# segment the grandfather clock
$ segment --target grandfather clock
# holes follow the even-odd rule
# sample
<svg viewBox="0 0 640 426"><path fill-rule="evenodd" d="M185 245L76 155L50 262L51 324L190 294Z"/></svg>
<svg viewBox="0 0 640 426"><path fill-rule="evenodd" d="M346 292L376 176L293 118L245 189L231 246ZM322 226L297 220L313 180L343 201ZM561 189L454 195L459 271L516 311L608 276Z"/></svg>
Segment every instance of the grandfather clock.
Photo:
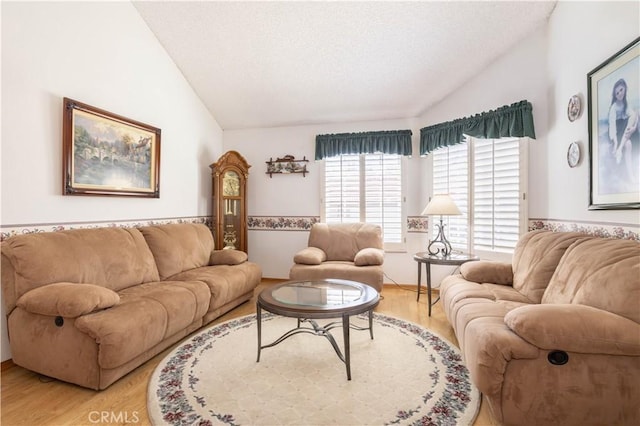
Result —
<svg viewBox="0 0 640 426"><path fill-rule="evenodd" d="M246 200L246 183L250 166L242 155L235 151L228 151L219 158L217 162L210 165L212 172L212 190L213 206L212 219L216 249L234 249L247 252L247 223Z"/></svg>

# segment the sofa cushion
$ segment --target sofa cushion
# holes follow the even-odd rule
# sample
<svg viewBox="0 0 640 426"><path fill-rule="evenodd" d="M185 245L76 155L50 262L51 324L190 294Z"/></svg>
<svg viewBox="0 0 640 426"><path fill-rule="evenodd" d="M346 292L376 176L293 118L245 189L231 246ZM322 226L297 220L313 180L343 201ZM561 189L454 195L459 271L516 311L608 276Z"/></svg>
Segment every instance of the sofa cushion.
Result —
<svg viewBox="0 0 640 426"><path fill-rule="evenodd" d="M115 292L107 288L90 284L60 283L54 283L28 291L17 300L17 306L29 312L44 315L73 318L96 311L114 306L119 303L121 297Z"/></svg>
<svg viewBox="0 0 640 426"><path fill-rule="evenodd" d="M315 265L319 265L326 260L327 257L325 252L321 249L316 247L306 247L294 255L294 263L299 264Z"/></svg>
<svg viewBox="0 0 640 426"><path fill-rule="evenodd" d="M445 313L450 323L456 328L456 319L459 309L466 304L481 303L487 303L491 304L500 303L506 307L510 302L518 306L531 303L529 299L509 285L486 283L478 283L466 280L461 274L446 276L440 284L440 296ZM479 262L468 262L471 263L481 263Z"/></svg>
<svg viewBox="0 0 640 426"><path fill-rule="evenodd" d="M239 250L228 249L226 250L212 250L209 261L209 265L235 265L240 264L247 261L248 257L247 253Z"/></svg>
<svg viewBox="0 0 640 426"><path fill-rule="evenodd" d="M490 292L496 301L514 302L521 303L530 304L531 300L513 288L512 287L498 284L486 283L482 285Z"/></svg>
<svg viewBox="0 0 640 426"><path fill-rule="evenodd" d="M542 303L581 304L608 311L640 323L640 243L631 240L607 239L593 237L580 241L568 248L557 268L542 299Z"/></svg>
<svg viewBox="0 0 640 426"><path fill-rule="evenodd" d="M133 228L99 228L28 234L13 237L2 243L2 272L3 298L9 314L14 307L17 298L28 291L44 285L61 282L82 283L90 283L116 291L145 282L158 280L159 276L153 256L140 232Z"/></svg>
<svg viewBox="0 0 640 426"><path fill-rule="evenodd" d="M541 299L560 260L569 246L578 240L588 238L584 234L576 233L544 231L531 231L521 237L516 246L513 257L513 287L528 298L532 303L540 303Z"/></svg>
<svg viewBox="0 0 640 426"><path fill-rule="evenodd" d="M465 299L455 306L455 321L452 325L458 340L460 348L464 351L466 336L465 330L470 323L476 320L487 318L494 318L503 319L508 312L516 307L525 306L523 303L507 301L501 302L494 302L489 300L475 299Z"/></svg>
<svg viewBox="0 0 640 426"><path fill-rule="evenodd" d="M480 298L490 300L495 300L495 296L485 285L473 282L467 281L459 275L446 276L441 283L439 287L441 299L445 301L447 305L455 304L458 301L468 298Z"/></svg>
<svg viewBox="0 0 640 426"><path fill-rule="evenodd" d="M184 224L173 224L152 226L139 228L150 248L157 265L161 281L171 276L184 271L208 265L214 246L213 237L209 228L202 224L182 223Z"/></svg>
<svg viewBox="0 0 640 426"><path fill-rule="evenodd" d="M384 252L382 249L372 248L364 248L357 253L354 259L354 264L357 266L378 265L382 265L384 261Z"/></svg>
<svg viewBox="0 0 640 426"><path fill-rule="evenodd" d="M232 266L228 265L207 266L182 272L169 278L176 281L188 280L196 280L201 281L207 285L209 293L209 300L208 313L251 291L260 283L261 277L261 270L259 266L252 262L245 262L241 264Z"/></svg>
<svg viewBox="0 0 640 426"><path fill-rule="evenodd" d="M459 275L445 277L440 286L440 295L445 304L449 307L462 300L469 298L479 298L491 301L499 301L497 300L512 301L522 303L532 303L528 298L510 286L497 284L485 283L481 284L473 282L467 281Z"/></svg>
<svg viewBox="0 0 640 426"><path fill-rule="evenodd" d="M207 285L199 281L165 281L147 283L119 291L121 302L114 307L82 316L76 319L75 324L78 329L95 339L100 346L98 363L104 369L111 369L122 365L195 322L201 321L208 308L210 294Z"/></svg>
<svg viewBox="0 0 640 426"><path fill-rule="evenodd" d="M349 280L367 284L374 288L379 292L382 291L383 283L383 273L381 265L372 265L355 267L353 262L341 261L326 261L319 265L310 265L294 264L290 270L289 278L292 280L320 280L330 278Z"/></svg>

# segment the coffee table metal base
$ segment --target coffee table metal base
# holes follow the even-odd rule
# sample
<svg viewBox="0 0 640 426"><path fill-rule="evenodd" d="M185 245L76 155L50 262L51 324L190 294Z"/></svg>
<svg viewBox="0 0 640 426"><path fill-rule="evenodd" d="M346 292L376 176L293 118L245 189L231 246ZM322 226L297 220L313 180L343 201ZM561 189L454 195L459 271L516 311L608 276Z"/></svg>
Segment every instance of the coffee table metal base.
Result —
<svg viewBox="0 0 640 426"><path fill-rule="evenodd" d="M303 333L325 337L331 344L339 358L346 366L347 379L351 381L350 356L350 329L359 330L369 330L371 339L373 340L373 330L372 326L373 310L368 311L369 327L362 327L350 324L350 315L346 314L342 315L342 322L335 321L322 326L312 319L300 318L297 319L297 327L288 331L271 343L266 345L262 345L262 311L261 306L257 303L257 325L258 343L257 362L260 361L261 350L272 347L295 335ZM330 331L338 327L342 327L343 331L344 349L344 355ZM303 323L309 323L311 327L302 326Z"/></svg>

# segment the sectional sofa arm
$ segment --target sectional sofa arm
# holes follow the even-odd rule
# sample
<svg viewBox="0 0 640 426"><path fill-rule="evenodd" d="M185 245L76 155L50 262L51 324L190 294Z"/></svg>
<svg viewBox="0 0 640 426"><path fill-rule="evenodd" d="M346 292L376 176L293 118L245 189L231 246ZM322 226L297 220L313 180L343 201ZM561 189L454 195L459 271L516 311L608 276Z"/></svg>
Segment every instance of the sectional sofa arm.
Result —
<svg viewBox="0 0 640 426"><path fill-rule="evenodd" d="M640 356L640 325L632 320L607 311L588 306L575 304L540 304L520 307L512 310L504 318L505 324L515 333L528 342L542 349L593 354Z"/></svg>
<svg viewBox="0 0 640 426"><path fill-rule="evenodd" d="M513 285L513 271L511 263L482 260L479 261L467 262L460 266L460 274L468 281L480 283L489 283L505 285Z"/></svg>
<svg viewBox="0 0 640 426"><path fill-rule="evenodd" d="M465 329L463 354L465 363L469 369L473 382L484 395L500 395L509 362L517 360L537 359L540 355L540 349L521 338L504 325L503 318L495 317L484 317L468 323Z"/></svg>
<svg viewBox="0 0 640 426"><path fill-rule="evenodd" d="M248 257L247 253L239 250L231 249L224 249L220 250L212 250L209 261L209 265L235 265L243 263L247 261Z"/></svg>
<svg viewBox="0 0 640 426"><path fill-rule="evenodd" d="M46 285L33 289L22 295L17 301L17 306L28 312L36 314L69 318L74 318L117 305L120 301L119 295L111 289L93 284L83 284L63 282Z"/></svg>
<svg viewBox="0 0 640 426"><path fill-rule="evenodd" d="M311 246L303 249L296 253L294 257L294 263L298 264L311 265L319 265L327 259L326 253L322 249L315 247Z"/></svg>

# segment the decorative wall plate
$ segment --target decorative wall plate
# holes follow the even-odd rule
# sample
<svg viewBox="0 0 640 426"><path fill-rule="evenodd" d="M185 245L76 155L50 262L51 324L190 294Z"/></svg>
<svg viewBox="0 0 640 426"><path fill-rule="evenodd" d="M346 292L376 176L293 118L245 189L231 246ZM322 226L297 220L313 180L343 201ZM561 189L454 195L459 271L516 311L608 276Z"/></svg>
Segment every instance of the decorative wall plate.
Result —
<svg viewBox="0 0 640 426"><path fill-rule="evenodd" d="M567 115L570 122L575 121L579 117L582 110L581 101L580 97L577 95L573 95L569 100L567 111Z"/></svg>
<svg viewBox="0 0 640 426"><path fill-rule="evenodd" d="M567 153L567 159L568 165L572 168L578 165L581 156L580 147L578 143L574 142L569 145L569 147Z"/></svg>

